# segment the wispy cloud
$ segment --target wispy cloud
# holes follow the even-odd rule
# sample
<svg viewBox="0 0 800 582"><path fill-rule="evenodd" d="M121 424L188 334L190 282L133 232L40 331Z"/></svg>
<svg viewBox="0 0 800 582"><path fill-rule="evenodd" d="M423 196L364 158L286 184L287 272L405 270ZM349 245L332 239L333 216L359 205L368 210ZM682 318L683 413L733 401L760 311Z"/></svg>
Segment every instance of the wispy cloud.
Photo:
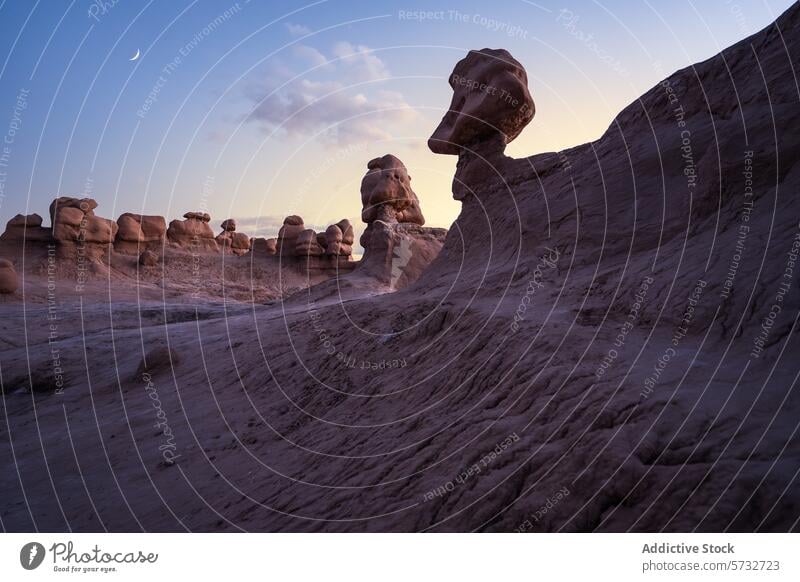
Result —
<svg viewBox="0 0 800 582"><path fill-rule="evenodd" d="M237 231L245 233L252 237L259 237L272 238L276 237L285 217L271 216L259 216L255 217L247 217L235 218L237 226Z"/></svg>
<svg viewBox="0 0 800 582"><path fill-rule="evenodd" d="M300 44L292 46L292 51L295 56L307 62L313 66L325 65L328 64L328 60L319 50L307 45Z"/></svg>
<svg viewBox="0 0 800 582"><path fill-rule="evenodd" d="M333 45L330 59L313 47L302 45L294 46L293 54L304 61L320 68L313 73L329 79L333 73L335 80L320 80L305 78L294 81L279 90L275 90L289 73L284 68L271 70L268 79L250 90L248 95L255 106L247 120L261 124L268 131L278 130L279 134L291 137L308 137L319 133L324 140L341 145L347 145L391 138L394 131L414 120L419 115L406 101L403 95L395 91L388 91L368 82L391 78L391 74L387 65L367 47L343 41Z"/></svg>
<svg viewBox="0 0 800 582"><path fill-rule="evenodd" d="M301 24L296 24L288 22L284 24L291 35L298 37L305 36L311 34L312 30L306 26Z"/></svg>
<svg viewBox="0 0 800 582"><path fill-rule="evenodd" d="M346 41L336 42L333 48L333 54L341 59L341 63L348 69L355 81L368 81L388 78L390 75L387 65L367 47L363 45L354 45Z"/></svg>

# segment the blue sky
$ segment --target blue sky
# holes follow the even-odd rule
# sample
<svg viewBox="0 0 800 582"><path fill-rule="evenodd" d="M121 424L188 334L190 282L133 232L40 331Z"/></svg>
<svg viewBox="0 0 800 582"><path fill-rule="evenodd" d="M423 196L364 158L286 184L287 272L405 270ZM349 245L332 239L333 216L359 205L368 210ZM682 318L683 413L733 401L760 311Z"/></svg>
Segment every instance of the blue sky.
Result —
<svg viewBox="0 0 800 582"><path fill-rule="evenodd" d="M507 152L515 157L556 150L598 138L619 110L671 72L706 58L767 25L792 3L785 0L725 0L656 2L528 2L523 0L439 2L278 2L78 0L72 1L2 1L0 5L0 126L6 147L0 173L0 222L20 212L46 215L49 202L57 195L89 195L99 201L98 215L114 218L126 210L177 217L189 210L208 210L217 222L229 217L240 218L240 230L274 235L282 216L300 213L310 225L324 225L346 217L357 222L360 213L359 184L369 159L391 152L405 161L429 224L448 227L460 208L449 193L456 158L429 153L424 143L449 103L451 93L446 81L454 64L471 48L506 48L526 67L538 114Z"/></svg>

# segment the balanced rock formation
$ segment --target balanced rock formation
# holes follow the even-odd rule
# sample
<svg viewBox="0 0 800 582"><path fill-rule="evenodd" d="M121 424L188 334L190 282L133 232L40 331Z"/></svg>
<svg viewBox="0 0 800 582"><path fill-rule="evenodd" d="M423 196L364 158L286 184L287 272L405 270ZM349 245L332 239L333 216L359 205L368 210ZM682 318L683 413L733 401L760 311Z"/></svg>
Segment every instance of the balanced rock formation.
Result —
<svg viewBox="0 0 800 582"><path fill-rule="evenodd" d="M160 216L151 216L129 213L124 213L117 219L118 230L114 244L114 248L118 252L129 254L140 254L145 249L154 250L163 247L166 230L166 220Z"/></svg>
<svg viewBox="0 0 800 582"><path fill-rule="evenodd" d="M388 154L380 158L376 158L368 162L368 171L362 180L361 188L362 210L362 220L368 224L375 221L412 223L423 225L425 221L419 206L419 202L416 195L410 185L411 179L404 164L395 156Z"/></svg>
<svg viewBox="0 0 800 582"><path fill-rule="evenodd" d="M485 49L470 51L466 57L457 63L450 77L449 82L454 92L449 109L429 140L428 145L434 153L458 155L462 150L483 142L499 140L504 146L516 138L535 115L535 105L528 89L527 74L521 64L504 49Z"/></svg>
<svg viewBox="0 0 800 582"><path fill-rule="evenodd" d="M234 219L227 219L221 223L222 232L216 237L216 241L225 252L240 255L246 254L250 250L251 244L250 239L246 234L235 232L236 228L236 223Z"/></svg>
<svg viewBox="0 0 800 582"><path fill-rule="evenodd" d="M360 240L365 253L358 267L359 272L394 288L401 288L413 282L439 253L447 233L446 229L423 227L424 220L417 196L410 187L410 177L403 163L393 155L389 154L370 161L367 166L368 170L361 183L362 218L368 225ZM336 230L332 227L326 232L329 248L335 248L338 242ZM339 248L352 246L344 241L344 233ZM341 231L341 226L335 225Z"/></svg>
<svg viewBox="0 0 800 582"><path fill-rule="evenodd" d="M453 182L453 198L463 200L472 195L495 190L497 185L510 170L509 158L504 155L505 146L516 138L535 115L535 106L527 85L527 75L521 64L505 49L484 49L470 51L466 57L457 63L450 77L450 84L454 92L450 107L428 141L428 146L434 153L458 155L459 159Z"/></svg>
<svg viewBox="0 0 800 582"><path fill-rule="evenodd" d="M12 262L6 259L0 258L0 294L12 294L18 289L18 278Z"/></svg>
<svg viewBox="0 0 800 582"><path fill-rule="evenodd" d="M24 240L28 242L46 242L52 240L52 230L48 228L42 227L42 217L37 214L26 215L18 214L8 221L6 229L0 237L2 241L14 242Z"/></svg>
<svg viewBox="0 0 800 582"><path fill-rule="evenodd" d="M218 245L209 223L211 218L208 213L200 212L188 212L184 214L185 220L175 220L171 221L167 230L167 239L176 247L194 252L218 252Z"/></svg>

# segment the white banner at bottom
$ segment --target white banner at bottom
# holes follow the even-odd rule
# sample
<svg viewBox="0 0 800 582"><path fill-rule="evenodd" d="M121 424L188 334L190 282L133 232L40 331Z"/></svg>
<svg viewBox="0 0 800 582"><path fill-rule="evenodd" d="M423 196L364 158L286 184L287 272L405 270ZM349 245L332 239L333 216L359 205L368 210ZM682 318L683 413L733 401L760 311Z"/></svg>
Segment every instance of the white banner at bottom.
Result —
<svg viewBox="0 0 800 582"><path fill-rule="evenodd" d="M259 580L392 581L424 581L442 579L465 581L507 580L574 579L581 576L617 582L631 580L800 580L800 537L790 534L347 534L1 534L0 539L0 578L4 580L172 580L189 575L199 579L242 580L255 574Z"/></svg>

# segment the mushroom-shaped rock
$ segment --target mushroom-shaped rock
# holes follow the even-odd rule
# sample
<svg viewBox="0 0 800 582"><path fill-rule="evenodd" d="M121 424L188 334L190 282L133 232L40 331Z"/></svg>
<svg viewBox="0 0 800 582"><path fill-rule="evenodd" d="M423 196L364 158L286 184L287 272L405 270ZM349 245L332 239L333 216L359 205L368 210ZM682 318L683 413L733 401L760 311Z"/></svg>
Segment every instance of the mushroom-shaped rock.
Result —
<svg viewBox="0 0 800 582"><path fill-rule="evenodd" d="M457 155L465 148L469 148L479 142L496 140L500 148L515 139L535 115L535 105L528 89L527 75L521 64L504 49L485 49L470 51L466 57L457 63L449 80L454 92L451 104L448 111L428 141L429 148L435 153Z"/></svg>
<svg viewBox="0 0 800 582"><path fill-rule="evenodd" d="M320 245L317 240L316 232L311 229L304 230L297 236L295 250L295 256L302 257L323 255L325 251Z"/></svg>
<svg viewBox="0 0 800 582"><path fill-rule="evenodd" d="M18 289L18 278L12 262L6 259L0 258L0 293L5 294L12 294Z"/></svg>
<svg viewBox="0 0 800 582"><path fill-rule="evenodd" d="M166 220L160 216L152 216L129 213L124 213L117 219L118 229L115 241L115 251L133 254L138 253L147 248L156 248L163 245L166 229Z"/></svg>
<svg viewBox="0 0 800 582"><path fill-rule="evenodd" d="M414 223L422 226L425 222L421 211L417 197L411 188L410 183L411 179L404 164L395 156L388 154L382 157L371 160L368 164L368 171L361 182L362 220L368 224L378 220L389 222Z"/></svg>
<svg viewBox="0 0 800 582"><path fill-rule="evenodd" d="M140 256L138 261L141 266L156 266L159 261L158 255L153 251L148 249L143 251Z"/></svg>
<svg viewBox="0 0 800 582"><path fill-rule="evenodd" d="M218 246L211 228L209 224L210 220L210 216L206 213L196 212L187 212L184 216L187 220L172 220L167 231L167 239L174 245L180 248L190 250L194 252L198 251L203 252L213 252L218 250Z"/></svg>
<svg viewBox="0 0 800 582"><path fill-rule="evenodd" d="M221 227L223 231L230 232L234 232L236 229L236 223L235 219L230 218L225 220L221 223Z"/></svg>
<svg viewBox="0 0 800 582"><path fill-rule="evenodd" d="M5 232L0 236L0 240L7 241L18 241L25 240L31 242L39 242L51 240L51 229L42 227L42 217L37 214L26 215L18 214L8 221Z"/></svg>

